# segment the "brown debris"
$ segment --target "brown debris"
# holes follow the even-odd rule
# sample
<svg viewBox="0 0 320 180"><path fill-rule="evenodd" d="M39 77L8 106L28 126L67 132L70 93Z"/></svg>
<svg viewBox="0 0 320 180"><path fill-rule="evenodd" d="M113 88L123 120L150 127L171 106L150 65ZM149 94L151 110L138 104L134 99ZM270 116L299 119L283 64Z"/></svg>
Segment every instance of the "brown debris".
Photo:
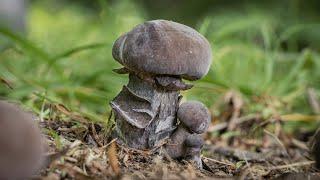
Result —
<svg viewBox="0 0 320 180"><path fill-rule="evenodd" d="M116 176L118 176L119 175L121 171L119 165L119 163L117 155L116 142L114 142L116 141L112 142L108 150L108 156L109 162Z"/></svg>
<svg viewBox="0 0 320 180"><path fill-rule="evenodd" d="M209 132L205 135L206 139L205 146L202 152L202 160L205 166L204 170L198 170L194 165L182 160L173 160L167 156L161 147L156 148L160 151L150 150L139 150L116 144L116 140L108 141L105 137L104 131L101 130L103 125L95 123L89 123L86 117L75 117L70 114L77 114L59 105L60 110L54 109L57 114L53 117L57 120L46 120L40 123L42 127L50 130L46 138L50 147L48 150L51 156L55 157L49 164L47 169L43 170L41 174L41 179L111 179L115 178L124 179L229 179L237 178L241 179L263 179L282 178L289 173L291 177L302 177L301 174L305 177L314 177L317 170L313 168L314 162L307 158L308 152L305 141L293 137L284 131L282 121L274 117L271 119L264 119L260 114L242 115L237 116L235 131L227 131L220 136L216 137L212 137ZM238 131L239 133L232 136L232 144L228 140L231 138L224 135ZM223 123L224 130L228 125L220 120L218 124L210 126L209 129ZM61 149L58 148L57 141L61 144ZM78 121L79 118L84 121ZM256 136L259 132L260 136Z"/></svg>

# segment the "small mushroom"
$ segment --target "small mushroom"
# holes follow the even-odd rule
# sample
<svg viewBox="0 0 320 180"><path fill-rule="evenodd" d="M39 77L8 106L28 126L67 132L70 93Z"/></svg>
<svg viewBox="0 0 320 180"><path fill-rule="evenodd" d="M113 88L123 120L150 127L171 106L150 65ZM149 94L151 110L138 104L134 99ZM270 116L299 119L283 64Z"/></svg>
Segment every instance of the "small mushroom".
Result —
<svg viewBox="0 0 320 180"><path fill-rule="evenodd" d="M43 159L44 147L42 143L42 139L40 131L34 122L31 114L23 111L15 105L8 103L4 101L0 101L0 179L24 179L31 176L42 166Z"/></svg>
<svg viewBox="0 0 320 180"><path fill-rule="evenodd" d="M181 104L178 110L177 116L180 122L180 123L176 131L174 132L166 146L166 151L172 158L177 159L183 158L189 160L194 161L197 166L201 169L202 167L202 163L200 155L202 146L203 146L204 142L200 134L204 133L207 129L210 121L210 115L208 110L202 103L195 101L190 101Z"/></svg>
<svg viewBox="0 0 320 180"><path fill-rule="evenodd" d="M202 163L200 155L202 146L203 146L204 142L202 138L199 134L192 133L181 124L173 134L168 142L165 147L166 151L171 158L176 159L184 159L192 161L196 164L198 168L202 169Z"/></svg>
<svg viewBox="0 0 320 180"><path fill-rule="evenodd" d="M196 101L187 101L189 102L182 103L179 107L177 114L177 116L181 123L183 123L190 131L195 133L200 134L204 133L208 128L211 117L209 112L205 105L200 102Z"/></svg>
<svg viewBox="0 0 320 180"><path fill-rule="evenodd" d="M112 52L113 58L125 67L115 70L118 74L129 74L129 82L115 98L110 103L115 115L116 128L114 133L117 137L119 143L123 143L131 147L139 149L149 149L161 145L173 132L176 128L177 120L176 116L180 98L181 98L180 91L189 89L193 86L185 83L181 79L193 80L197 80L206 75L210 67L212 54L209 42L199 33L195 30L187 26L175 22L163 20L156 20L146 22L137 26L130 31L121 36L115 41Z"/></svg>

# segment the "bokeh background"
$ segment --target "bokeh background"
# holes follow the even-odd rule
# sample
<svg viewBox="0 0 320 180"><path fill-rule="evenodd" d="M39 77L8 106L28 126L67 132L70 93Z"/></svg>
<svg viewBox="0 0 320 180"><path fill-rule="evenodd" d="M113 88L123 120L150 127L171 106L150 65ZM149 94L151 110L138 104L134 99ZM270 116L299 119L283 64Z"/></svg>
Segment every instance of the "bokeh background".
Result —
<svg viewBox="0 0 320 180"><path fill-rule="evenodd" d="M1 80L0 89L1 98L19 102L36 113L42 118L50 118L50 108L45 107L51 103L62 104L67 108L94 121L106 122L110 109L108 102L115 97L127 80L127 76L113 73L112 70L121 66L112 58L111 51L113 43L121 34L130 30L136 25L152 19L164 19L176 21L195 28L208 39L212 46L214 56L211 68L206 77L194 83L194 88L183 93L185 100L200 100L206 104L218 122L226 104L238 102L240 111L242 115L258 114L265 120L276 118L281 119L289 130L316 129L318 124L320 109L317 99L320 94L320 0L240 0L236 1L228 0L83 0L31 0L18 4L23 0L13 0L8 4L8 0L0 0L1 27L0 32L0 76Z"/></svg>

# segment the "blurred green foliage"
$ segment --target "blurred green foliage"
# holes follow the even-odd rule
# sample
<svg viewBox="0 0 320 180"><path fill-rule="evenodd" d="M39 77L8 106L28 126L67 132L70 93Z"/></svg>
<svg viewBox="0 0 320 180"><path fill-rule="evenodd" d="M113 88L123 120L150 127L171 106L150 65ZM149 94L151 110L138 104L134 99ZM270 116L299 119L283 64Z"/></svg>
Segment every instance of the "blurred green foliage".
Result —
<svg viewBox="0 0 320 180"><path fill-rule="evenodd" d="M193 10L191 0L187 9L188 3L176 4L176 8L181 7L180 11L173 12L169 10L152 8L150 2L125 0L117 1L96 1L94 6L89 8L73 1L32 1L28 17L28 29L27 38L0 28L0 34L13 42L14 46L0 53L0 77L4 80L11 83L13 90L0 83L0 96L13 100L20 101L41 115L43 101L49 101L58 102L95 120L106 121L110 109L108 103L120 90L127 81L127 76L114 74L111 70L121 66L113 60L111 53L112 45L116 38L136 25L152 18L167 18L186 23L201 32L213 46L214 60L210 71L205 78L194 83L196 87L183 93L186 99L196 99L204 102L211 108L212 112L218 114L218 109L214 109L225 93L231 90L238 91L245 102L245 113L268 113L271 103L273 113L280 114L300 113L307 114L313 114L305 94L308 87L313 87L320 96L320 16L313 10L314 6L304 5L304 1L295 1L284 3L273 2L254 3L250 1L234 4L230 2L224 3L220 1L196 1L201 5ZM310 10L305 13L299 7Z"/></svg>

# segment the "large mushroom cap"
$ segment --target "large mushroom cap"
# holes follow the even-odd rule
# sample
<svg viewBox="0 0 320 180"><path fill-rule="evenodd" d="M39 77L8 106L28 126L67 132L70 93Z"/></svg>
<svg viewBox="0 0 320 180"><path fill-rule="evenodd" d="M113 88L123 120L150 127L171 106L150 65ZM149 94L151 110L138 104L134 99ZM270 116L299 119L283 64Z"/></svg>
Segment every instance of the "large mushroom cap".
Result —
<svg viewBox="0 0 320 180"><path fill-rule="evenodd" d="M196 101L187 101L189 102L182 103L179 107L177 114L177 116L181 123L185 125L188 129L195 133L200 134L204 133L207 129L208 128L211 117L209 112L205 105L200 102Z"/></svg>
<svg viewBox="0 0 320 180"><path fill-rule="evenodd" d="M195 30L185 25L170 21L164 20L156 20L152 21L148 21L135 27L134 29L118 38L113 47L113 52L112 52L114 59L130 70L160 75L176 75L188 80L196 80L201 78L206 75L210 67L212 55L210 44L202 35Z"/></svg>
<svg viewBox="0 0 320 180"><path fill-rule="evenodd" d="M33 121L33 118L31 114L23 111L15 105L8 103L4 101L0 101L0 179L24 179L30 176L37 170L41 167L42 162L43 150L41 134L39 130Z"/></svg>

